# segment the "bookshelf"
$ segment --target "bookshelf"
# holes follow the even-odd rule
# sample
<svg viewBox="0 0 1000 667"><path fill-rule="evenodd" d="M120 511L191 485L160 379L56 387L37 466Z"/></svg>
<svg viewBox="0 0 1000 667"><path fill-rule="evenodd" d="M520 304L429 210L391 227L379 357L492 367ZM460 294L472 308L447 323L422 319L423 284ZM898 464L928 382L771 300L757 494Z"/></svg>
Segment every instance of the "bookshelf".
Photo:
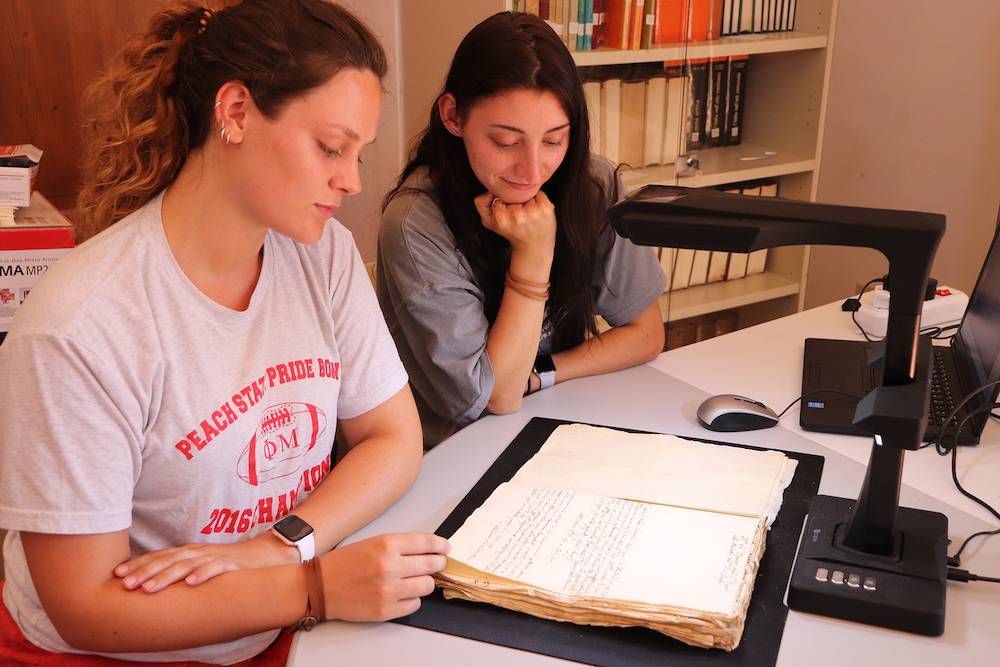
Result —
<svg viewBox="0 0 1000 667"><path fill-rule="evenodd" d="M742 142L738 145L697 150L701 170L696 175L678 177L672 164L627 170L622 177L629 190L649 184L674 184L692 187L712 187L770 178L779 182L779 197L815 201L838 0L798 0L795 31L737 35L708 41L669 45L648 49L621 50L606 47L572 53L577 66L610 65L743 55L750 55ZM737 310L740 328L797 312L803 307L809 259L809 247L770 248L764 273L718 283L699 285L661 295L660 308L666 322L728 310ZM436 11L405 16L409 38L403 42L403 62L444 63L439 88L457 43L476 22L496 12L512 9L510 0L449 0L436 3ZM422 125L405 128L410 137L426 122L426 110L438 89L407 96L406 105L423 105L418 115ZM457 35L443 34L444 23L453 27L459 14L465 24Z"/></svg>

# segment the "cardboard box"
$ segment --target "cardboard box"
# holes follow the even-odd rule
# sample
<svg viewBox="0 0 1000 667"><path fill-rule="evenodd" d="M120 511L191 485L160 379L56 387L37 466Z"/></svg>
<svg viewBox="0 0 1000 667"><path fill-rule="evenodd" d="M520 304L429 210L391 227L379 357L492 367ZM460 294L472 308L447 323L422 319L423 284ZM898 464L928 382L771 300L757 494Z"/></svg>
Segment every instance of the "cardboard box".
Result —
<svg viewBox="0 0 1000 667"><path fill-rule="evenodd" d="M75 231L72 223L38 192L34 192L27 207L19 208L15 215L15 226L0 228L0 341L8 330L17 311L24 302L33 286L57 259L75 246Z"/></svg>
<svg viewBox="0 0 1000 667"><path fill-rule="evenodd" d="M0 206L11 206L16 207L29 206L32 191L33 193L42 151L31 144L0 146Z"/></svg>

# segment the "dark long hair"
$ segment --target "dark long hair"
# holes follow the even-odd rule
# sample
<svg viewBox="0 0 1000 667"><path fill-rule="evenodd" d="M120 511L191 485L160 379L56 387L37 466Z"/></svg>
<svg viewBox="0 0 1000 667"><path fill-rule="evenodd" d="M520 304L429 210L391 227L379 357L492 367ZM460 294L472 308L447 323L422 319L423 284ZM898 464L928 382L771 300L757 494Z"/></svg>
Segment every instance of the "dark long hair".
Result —
<svg viewBox="0 0 1000 667"><path fill-rule="evenodd" d="M564 160L542 188L555 207L557 219L556 243L552 270L548 318L554 329L552 342L554 351L566 349L582 342L587 333L596 334L592 284L600 237L607 223L606 211L618 193L608 192L591 171L589 124L583 89L572 57L558 36L542 19L532 15L501 12L481 22L463 39L456 52L443 90L455 97L458 116L464 118L478 101L515 88L551 92L560 102L570 121L569 145ZM484 313L492 326L502 298L509 242L484 227L472 201L486 190L471 168L462 139L449 133L442 123L436 102L432 107L429 125L418 139L418 143L395 188L387 195L384 206L405 189L404 181L418 169L426 166L434 191L426 193L438 204L462 254L466 257L485 296Z"/></svg>
<svg viewBox="0 0 1000 667"><path fill-rule="evenodd" d="M84 182L78 201L90 232L98 231L139 208L175 178L191 151L203 145L211 129L215 94L224 83L235 80L245 83L262 114L273 119L290 100L322 84L342 69L368 70L383 79L388 68L382 47L370 31L347 10L323 0L245 0L239 4L214 12L191 2L175 3L157 12L146 32L129 41L110 68L87 89L86 105Z"/></svg>

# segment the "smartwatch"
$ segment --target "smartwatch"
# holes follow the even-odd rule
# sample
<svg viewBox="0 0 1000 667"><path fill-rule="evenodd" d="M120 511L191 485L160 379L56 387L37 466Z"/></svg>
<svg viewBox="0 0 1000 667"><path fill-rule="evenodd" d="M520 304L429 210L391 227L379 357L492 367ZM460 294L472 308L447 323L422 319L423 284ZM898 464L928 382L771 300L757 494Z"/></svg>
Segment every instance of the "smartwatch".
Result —
<svg viewBox="0 0 1000 667"><path fill-rule="evenodd" d="M539 378L540 382L540 389L545 389L554 385L556 377L556 369L551 354L538 354L535 359L533 371Z"/></svg>
<svg viewBox="0 0 1000 667"><path fill-rule="evenodd" d="M311 560L315 554L314 529L306 522L296 515L288 515L277 522L271 527L271 531L283 542L288 545L293 546L298 550L301 563Z"/></svg>

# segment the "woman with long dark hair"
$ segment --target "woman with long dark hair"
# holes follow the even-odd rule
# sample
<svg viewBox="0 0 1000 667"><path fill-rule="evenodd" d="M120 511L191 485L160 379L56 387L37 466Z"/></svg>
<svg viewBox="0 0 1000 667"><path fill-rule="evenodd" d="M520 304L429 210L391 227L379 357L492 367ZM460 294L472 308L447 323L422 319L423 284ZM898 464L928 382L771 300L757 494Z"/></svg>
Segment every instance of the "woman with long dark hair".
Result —
<svg viewBox="0 0 1000 667"><path fill-rule="evenodd" d="M324 0L246 0L216 13L186 2L162 9L93 87L88 166L79 203L99 233L58 262L31 293L0 350L0 527L7 529L0 613L0 665L121 665L119 658L150 662L285 665L293 625L308 629L321 619L382 620L414 612L445 562L446 540L428 533L378 536L338 548L338 543L388 508L415 480L422 456L418 416L405 376L351 235L332 215L343 198L360 191L359 152L375 138L386 66L383 50L369 30L345 9ZM349 451L335 466L330 454L338 427Z"/></svg>
<svg viewBox="0 0 1000 667"><path fill-rule="evenodd" d="M589 124L582 86L570 53L549 26L536 16L503 12L484 20L466 36L456 51L443 91L432 107L430 121L394 190L386 197L379 237L377 294L412 385L423 424L425 448L486 412L507 413L518 410L524 395L560 381L629 367L652 359L663 347L663 328L656 300L666 282L653 253L616 236L607 223L606 211L623 189L612 164L590 154ZM613 328L598 334L595 317L600 314Z"/></svg>

